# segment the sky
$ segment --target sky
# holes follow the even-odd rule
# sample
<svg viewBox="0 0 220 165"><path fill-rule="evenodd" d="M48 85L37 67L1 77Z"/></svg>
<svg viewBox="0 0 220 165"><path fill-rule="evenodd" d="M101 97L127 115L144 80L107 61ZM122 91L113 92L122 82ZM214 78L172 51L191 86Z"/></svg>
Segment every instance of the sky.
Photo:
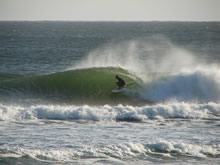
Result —
<svg viewBox="0 0 220 165"><path fill-rule="evenodd" d="M220 21L220 0L0 0L0 20L45 20L57 20L80 21Z"/></svg>

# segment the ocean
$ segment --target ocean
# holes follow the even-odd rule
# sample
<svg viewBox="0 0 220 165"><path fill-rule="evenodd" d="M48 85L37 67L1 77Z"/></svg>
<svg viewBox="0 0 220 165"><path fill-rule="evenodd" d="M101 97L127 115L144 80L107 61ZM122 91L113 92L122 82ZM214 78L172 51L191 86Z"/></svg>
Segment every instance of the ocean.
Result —
<svg viewBox="0 0 220 165"><path fill-rule="evenodd" d="M31 22L1 21L0 26L0 165L31 165L94 164L188 164L220 164L220 22L76 22L54 21L35 21ZM115 75L125 80L127 86L117 93L113 91L117 89Z"/></svg>

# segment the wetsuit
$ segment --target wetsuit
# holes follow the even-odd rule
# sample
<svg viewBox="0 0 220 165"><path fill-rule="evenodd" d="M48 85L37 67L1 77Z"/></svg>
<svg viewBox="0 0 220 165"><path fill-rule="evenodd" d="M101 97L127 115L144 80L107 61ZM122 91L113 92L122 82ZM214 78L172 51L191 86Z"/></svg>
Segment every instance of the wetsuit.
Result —
<svg viewBox="0 0 220 165"><path fill-rule="evenodd" d="M115 83L117 84L119 89L123 88L126 84L124 80L117 75L114 77L119 81Z"/></svg>

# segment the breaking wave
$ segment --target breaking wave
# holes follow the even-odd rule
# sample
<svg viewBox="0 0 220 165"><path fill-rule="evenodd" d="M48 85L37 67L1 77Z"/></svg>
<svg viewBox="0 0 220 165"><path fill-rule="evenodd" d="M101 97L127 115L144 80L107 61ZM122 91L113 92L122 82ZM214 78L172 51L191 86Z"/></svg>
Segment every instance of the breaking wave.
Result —
<svg viewBox="0 0 220 165"><path fill-rule="evenodd" d="M139 91L141 96L146 99L156 102L161 101L176 101L199 102L207 102L211 101L218 102L220 99L220 70L215 67L207 69L208 68L200 68L192 70L188 70L182 71L178 73L173 73L169 75L163 76L158 77L150 82L145 83L144 90Z"/></svg>
<svg viewBox="0 0 220 165"><path fill-rule="evenodd" d="M76 120L109 121L138 121L142 122L153 119L167 119L172 118L195 119L219 119L220 113L220 104L211 102L206 104L172 103L141 106L122 106L124 105L112 106L108 105L102 106L92 106L86 105L82 106L68 105L64 106L58 105L49 105L15 106L9 105L11 106L0 104L0 120L29 120L42 119L65 120Z"/></svg>
<svg viewBox="0 0 220 165"><path fill-rule="evenodd" d="M8 78L0 82L0 86L1 96L27 96L28 98L37 96L45 100L51 100L59 102L69 102L80 105L89 104L97 105L114 104L116 105L125 103L131 105L144 105L152 103L176 101L185 102L197 102L201 103L206 102L220 102L220 71L217 67L209 68L210 69L203 68L185 71L181 71L177 73L145 72L139 73L131 72L121 68L107 67L105 68L94 68L80 69L44 75L25 77ZM122 77L127 83L126 90L118 93L113 93L112 90L117 88L115 81L116 81L115 76L117 74Z"/></svg>
<svg viewBox="0 0 220 165"><path fill-rule="evenodd" d="M1 159L4 160L3 156L7 157L8 155L12 159L13 157L18 158L14 160L18 162L19 158L21 159L20 161L27 159L30 161L31 158L39 160L47 160L51 162L59 161L72 162L75 160L82 158L86 159L87 158L95 158L101 158L104 160L112 161L116 163L121 161L121 164L124 159L129 160L134 160L134 158L138 158L140 160L157 160L159 155L161 160L176 160L176 157L181 157L180 161L185 159L188 157L200 158L213 157L218 158L220 157L219 146L210 146L191 144L184 143L180 141L175 142L163 140L156 140L158 141L141 144L142 143L134 143L130 142L118 144L114 144L103 146L97 146L85 147L69 146L68 148L52 149L46 149L48 150L40 149L34 149L12 148L4 149L4 151L0 149L0 152L4 153Z"/></svg>

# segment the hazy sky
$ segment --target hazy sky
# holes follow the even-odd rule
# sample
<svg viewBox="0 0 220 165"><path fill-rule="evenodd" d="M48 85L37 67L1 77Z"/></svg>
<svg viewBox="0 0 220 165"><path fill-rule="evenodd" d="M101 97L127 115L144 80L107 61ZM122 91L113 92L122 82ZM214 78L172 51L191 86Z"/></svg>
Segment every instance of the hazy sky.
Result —
<svg viewBox="0 0 220 165"><path fill-rule="evenodd" d="M103 21L103 20L107 21L111 20L116 21L147 21L158 20L165 21L169 20L186 21L220 21L220 0L0 0L0 20L72 20Z"/></svg>

